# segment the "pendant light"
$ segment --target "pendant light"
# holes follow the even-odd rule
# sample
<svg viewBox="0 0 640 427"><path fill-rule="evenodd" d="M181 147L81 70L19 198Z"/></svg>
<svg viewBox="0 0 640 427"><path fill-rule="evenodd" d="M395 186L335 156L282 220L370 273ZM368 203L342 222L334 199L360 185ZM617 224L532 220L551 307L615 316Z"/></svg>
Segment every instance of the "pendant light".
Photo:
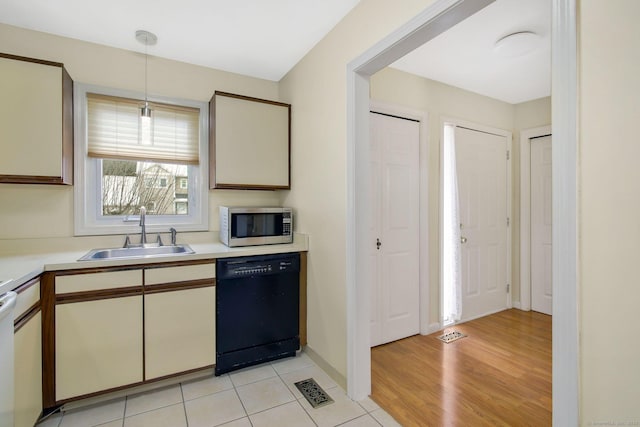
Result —
<svg viewBox="0 0 640 427"><path fill-rule="evenodd" d="M148 103L147 85L148 81L147 71L148 67L148 54L147 52L148 46L154 46L157 42L157 36L149 31L143 30L137 30L135 34L136 39L141 43L145 45L145 100L144 104L140 109L140 140L142 144L150 145L152 143L151 138L151 109Z"/></svg>

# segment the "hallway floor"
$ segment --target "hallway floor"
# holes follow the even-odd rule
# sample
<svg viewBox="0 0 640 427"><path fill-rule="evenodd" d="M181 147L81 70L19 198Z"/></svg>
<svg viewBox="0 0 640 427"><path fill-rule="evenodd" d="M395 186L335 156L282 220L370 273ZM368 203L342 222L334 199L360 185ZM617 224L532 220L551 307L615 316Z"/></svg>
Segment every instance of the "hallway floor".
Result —
<svg viewBox="0 0 640 427"><path fill-rule="evenodd" d="M511 309L445 329L460 331L468 336L446 344L437 339L441 332L425 336L419 335L372 348L372 399L404 426L550 426L552 413L551 352L551 316Z"/></svg>

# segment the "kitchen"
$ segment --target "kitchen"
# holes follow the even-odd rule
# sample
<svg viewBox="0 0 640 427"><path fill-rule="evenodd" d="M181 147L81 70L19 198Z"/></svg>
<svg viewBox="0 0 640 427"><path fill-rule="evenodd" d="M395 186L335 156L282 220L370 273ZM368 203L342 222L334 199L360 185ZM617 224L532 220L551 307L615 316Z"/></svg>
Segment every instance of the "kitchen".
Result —
<svg viewBox="0 0 640 427"><path fill-rule="evenodd" d="M220 225L219 206L282 206L282 191L258 191L239 185L234 188L209 190L206 168L204 174L191 176L189 180L203 182L204 202L196 204L205 211L202 231L191 231L188 226L159 224L151 214L146 215L146 229L142 227L145 215L135 212L135 220L125 225L125 231L112 235L96 235L102 232L79 233L75 221L80 203L76 192L84 178L76 179L73 185L11 184L11 178L2 185L2 197L16 198L11 208L3 210L2 231L2 272L9 280L1 290L19 289L19 304L14 310L16 318L16 346L21 349L17 357L16 398L23 404L26 397L33 403L38 382L39 360L34 351L24 355L24 348L35 349L40 336L57 349L48 353L46 343L43 352L44 404L39 405L46 413L64 401L140 382L140 367L132 366L107 372L99 359L112 359L111 366L129 366L134 354L134 364L143 363L147 378L157 378L212 366L211 354L214 342L211 331L214 325L215 306L211 294L214 290L213 283L222 288L222 280L216 278L213 260L230 257L249 256L271 256L275 254L301 254L300 265L295 265L296 284L299 274L302 285L306 279L305 256L309 245L306 235L296 234L294 242L269 246L229 247L220 243L218 232ZM214 95L233 93L271 101L278 101L278 85L270 81L159 58L137 52L116 49L2 25L2 52L40 60L64 63L64 69L75 82L130 91L141 97L147 82L150 101L158 95L187 99L204 104L202 117L207 117L208 104ZM161 337L173 326L174 338L163 341L179 349L184 343L180 338L180 323L170 321L180 318L194 323L184 327L194 334L209 334L205 357L184 365L186 357L177 356L179 368L163 357L156 365L140 355L140 284L151 285L153 272L145 260L138 258L106 261L93 259L80 264L76 261L93 248L114 248L141 243L145 234L149 243L162 240L166 246L173 240L186 245L196 253L155 259L151 264L172 262L177 264L161 269L156 290L170 291L165 286L170 283L191 282L189 302L180 298L170 301L177 306L172 316L157 314L156 319L166 323L156 332ZM119 293L111 301L92 298L85 302L70 302L67 306L87 304L85 336L79 329L65 330L64 309L46 303L46 298L59 298L61 289L68 286L67 297L90 291L105 292L115 286ZM63 362L61 351L72 351L73 341L91 340L91 330L101 331L95 346L103 346L110 339L115 353ZM161 292L149 295L145 305L145 354L150 357L151 345L151 297L158 299L157 311L169 303L160 301L162 296L185 292L176 288L171 292ZM44 270L64 271L65 265L73 270L79 268L88 273L80 279L94 282L94 286L61 283L80 276L67 275L51 277ZM285 164L277 163L277 169L285 172L285 182L275 184L281 188L289 187L288 158L289 143L287 134ZM40 331L38 324L49 316L56 319L55 339L46 329L52 330L51 324ZM296 350L305 343L306 319L300 319L300 340L292 343ZM29 159L19 170L4 175L46 175L38 172L29 172ZM77 375L76 382L63 391L59 380ZM34 411L30 407L29 422L21 416L15 425L32 425ZM292 224L289 220L278 232L292 236ZM133 302L133 307L111 305L116 301ZM185 345L187 353L204 353ZM257 161L265 157L259 150L254 152ZM89 313L101 313L110 317L101 319ZM288 264L273 264L274 268L286 269ZM200 304L209 300L210 304L205 312ZM201 152L200 165L209 166ZM62 344L66 333L70 333L68 345ZM219 174L215 185L225 184ZM2 58L12 62L25 62L15 58ZM171 235L169 225L175 226L178 230ZM80 156L76 154L76 172L83 168L77 167ZM209 148L206 137L200 147ZM168 348L158 348L157 352L165 354ZM111 326L109 318L118 313ZM117 334L118 330L127 330L128 334ZM126 371L138 372L132 377ZM189 76L182 80L174 76ZM95 381L105 381L97 387ZM256 169L249 164L247 171ZM67 176L60 179L70 183ZM298 329L297 317L293 326ZM236 335L247 335L236 330ZM3 44L15 41L17 45ZM44 67L57 67L47 63ZM271 360L260 355L265 362ZM260 242L244 242L252 245ZM76 91L75 102L80 94ZM23 223L19 230L14 227ZM304 308L299 315L305 316ZM69 313L71 319L77 314Z"/></svg>
<svg viewBox="0 0 640 427"><path fill-rule="evenodd" d="M634 277L633 262L619 263L633 252L634 237L622 242L616 236L627 235L622 226L638 216L637 203L610 190L619 186L619 174L636 179L634 133L633 104L626 95L637 92L637 80L630 77L636 63L626 53L637 49L637 27L629 20L639 12L634 2L599 2L583 1L578 19L574 14L582 39L578 50L582 58L578 64L585 81L578 89L584 114L579 125L582 171L577 184L582 187L583 213L578 214L581 242L578 246L583 258L577 283L581 290L579 326L584 346L578 351L583 364L580 385L575 384L575 406L582 411L584 420L637 419L637 370L631 361L637 353L637 346L629 342L624 328L614 329L600 321L605 318L614 318L621 323L633 323L636 316L635 308L619 301L621 294L627 302L637 300L637 288L630 277ZM311 243L309 269L309 335L317 352L342 376L347 376L346 278L344 239L346 222L345 151L346 130L344 81L346 63L410 19L431 3L416 1L386 7L365 1L299 64L280 84L154 58L159 71L149 75L150 87L161 88L168 95L206 102L215 89L290 102L298 112L293 121L293 139L305 141L305 146L293 151L292 190L287 196L258 192L210 192L211 205L242 205L248 196L258 205L284 205L297 207L300 218L297 229L309 235ZM34 253L53 252L64 242L71 251L82 252L95 247L114 247L123 243L120 238L73 237L73 190L63 187L52 187L6 185L0 190L2 253ZM73 73L74 80L141 91L140 76L144 73L141 55L2 25L0 29L0 50L35 58L47 58L64 63ZM613 40L622 28L633 37ZM186 71L191 78L177 81L171 77ZM623 342L627 344L625 352L611 351ZM217 224L217 212L212 208L210 224ZM617 67L602 68L603 57ZM185 242L198 241L189 233L184 233ZM603 223L611 226L606 235L600 233ZM606 152L601 140L608 140ZM612 44L621 49L609 49Z"/></svg>

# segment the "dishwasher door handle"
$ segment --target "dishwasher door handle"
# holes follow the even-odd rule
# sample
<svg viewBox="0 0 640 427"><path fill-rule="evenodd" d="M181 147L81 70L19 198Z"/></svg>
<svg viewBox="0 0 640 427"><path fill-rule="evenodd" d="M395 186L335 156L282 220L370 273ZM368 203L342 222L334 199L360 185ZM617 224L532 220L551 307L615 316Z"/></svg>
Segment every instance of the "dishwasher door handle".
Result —
<svg viewBox="0 0 640 427"><path fill-rule="evenodd" d="M0 321L6 316L12 313L14 307L16 306L17 295L14 291L10 291L0 296Z"/></svg>

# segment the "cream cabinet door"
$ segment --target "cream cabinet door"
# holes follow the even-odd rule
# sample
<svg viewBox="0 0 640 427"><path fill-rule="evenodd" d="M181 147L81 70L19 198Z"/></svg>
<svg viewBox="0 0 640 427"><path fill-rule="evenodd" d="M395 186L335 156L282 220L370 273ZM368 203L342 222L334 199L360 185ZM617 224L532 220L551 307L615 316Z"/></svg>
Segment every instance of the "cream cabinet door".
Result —
<svg viewBox="0 0 640 427"><path fill-rule="evenodd" d="M145 296L145 379L151 379L212 365L215 363L215 286L149 294Z"/></svg>
<svg viewBox="0 0 640 427"><path fill-rule="evenodd" d="M128 296L101 300L61 304L56 306L56 323L55 327L56 339L56 401L143 381L143 296Z"/></svg>
<svg viewBox="0 0 640 427"><path fill-rule="evenodd" d="M72 81L62 64L0 54L0 95L0 141L3 141L3 154L0 158L0 182L18 183L72 184L72 152L73 146L72 123Z"/></svg>
<svg viewBox="0 0 640 427"><path fill-rule="evenodd" d="M42 343L41 332L41 313L38 313L19 329L14 336L14 376L15 380L14 389L14 427L33 427L42 412L42 356L41 347Z"/></svg>

